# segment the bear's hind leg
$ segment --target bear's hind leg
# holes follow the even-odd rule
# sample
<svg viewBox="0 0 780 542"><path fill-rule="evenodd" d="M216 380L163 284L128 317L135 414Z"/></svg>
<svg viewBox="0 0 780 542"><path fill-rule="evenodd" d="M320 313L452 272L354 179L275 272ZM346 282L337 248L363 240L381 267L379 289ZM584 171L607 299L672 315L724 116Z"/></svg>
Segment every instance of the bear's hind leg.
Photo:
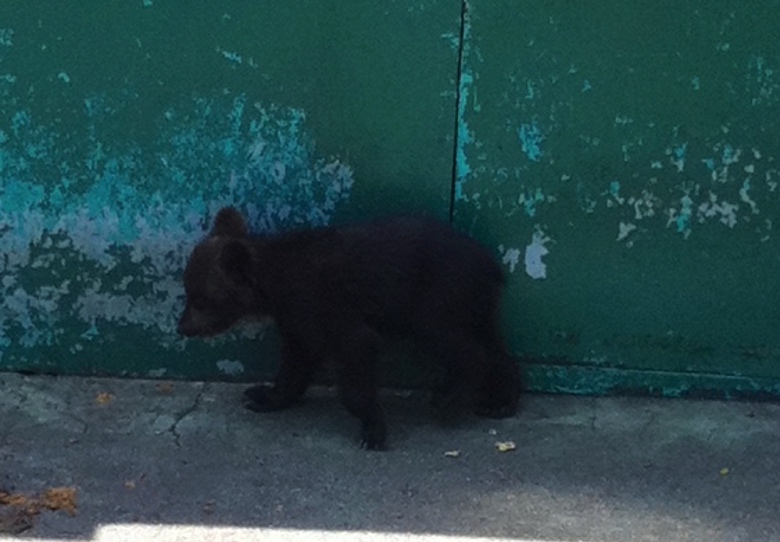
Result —
<svg viewBox="0 0 780 542"><path fill-rule="evenodd" d="M484 381L488 354L469 329L443 325L417 334L417 340L421 347L431 355L443 369L444 375L442 384L434 392L431 403L438 412L443 421L459 419L467 410L473 406L480 382Z"/></svg>
<svg viewBox="0 0 780 542"><path fill-rule="evenodd" d="M475 407L475 413L480 416L497 419L513 416L517 410L521 388L521 375L518 362L509 354L505 345L498 332L498 325L495 317L487 320L478 333L478 339L484 347L488 353L488 365L478 388Z"/></svg>
<svg viewBox="0 0 780 542"><path fill-rule="evenodd" d="M478 390L475 408L475 413L479 416L496 419L514 416L517 410L521 386L521 378L518 364L510 355L503 353L496 353L492 358L492 362L488 369Z"/></svg>

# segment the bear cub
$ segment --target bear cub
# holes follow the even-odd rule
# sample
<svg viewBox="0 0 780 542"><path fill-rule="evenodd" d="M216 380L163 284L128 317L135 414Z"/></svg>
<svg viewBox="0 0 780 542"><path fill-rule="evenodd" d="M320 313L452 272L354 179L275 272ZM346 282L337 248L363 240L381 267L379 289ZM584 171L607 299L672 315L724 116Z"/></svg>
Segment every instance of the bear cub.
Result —
<svg viewBox="0 0 780 542"><path fill-rule="evenodd" d="M225 331L242 318L273 318L281 337L281 363L274 385L250 387L246 392L252 411L272 411L288 407L302 396L319 366L326 361L336 368L340 401L361 423L361 447L376 450L386 447L386 423L378 398L378 365L381 337L393 335L410 337L442 367L444 376L432 399L443 414L470 407L479 415L496 418L514 415L521 387L518 363L509 355L498 330L499 307L504 278L500 267L485 247L441 222L426 217L400 216L347 227L330 227L264 236L250 234L244 217L231 206L220 210L209 235L195 247L184 272L186 303L177 331L188 337L209 337Z"/></svg>

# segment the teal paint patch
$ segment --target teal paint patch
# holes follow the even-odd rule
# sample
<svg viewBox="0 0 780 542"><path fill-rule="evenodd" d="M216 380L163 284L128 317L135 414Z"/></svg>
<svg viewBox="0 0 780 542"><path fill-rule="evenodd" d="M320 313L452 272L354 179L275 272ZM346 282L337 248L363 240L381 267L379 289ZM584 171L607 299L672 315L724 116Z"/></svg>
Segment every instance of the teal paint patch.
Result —
<svg viewBox="0 0 780 542"><path fill-rule="evenodd" d="M441 33L440 37L448 42L453 51L458 51L460 47L460 37L452 32Z"/></svg>
<svg viewBox="0 0 780 542"><path fill-rule="evenodd" d="M744 181L739 191L739 194L741 201L748 205L750 209L753 214L759 214L759 210L756 202L750 197L751 183L750 177L744 180Z"/></svg>
<svg viewBox="0 0 780 542"><path fill-rule="evenodd" d="M518 133L523 153L531 160L538 163L543 155L541 147L544 137L536 121L532 121L534 122L521 124Z"/></svg>
<svg viewBox="0 0 780 542"><path fill-rule="evenodd" d="M0 28L0 46L7 47L11 47L13 44L13 40L14 30L7 28Z"/></svg>
<svg viewBox="0 0 780 542"><path fill-rule="evenodd" d="M686 194L680 201L681 206L678 214L675 220L677 231L678 233L682 233L686 235L690 233L690 225L692 213L692 199Z"/></svg>
<svg viewBox="0 0 780 542"><path fill-rule="evenodd" d="M38 123L26 109L14 113L6 130L13 135L0 141L0 272L0 344L10 344L18 357L20 348L61 344L75 354L82 350L82 341L99 343L113 340L111 335L100 334L102 321L145 329L149 339L166 348L181 349L182 341L175 332L183 291L179 278L190 249L204 234L217 210L226 204L241 208L255 231L269 231L328 224L338 205L348 200L353 182L351 167L334 158L317 158L313 139L306 130L304 111L275 105L249 104L244 96L223 96L198 97L171 108L156 121L156 140L144 145L125 138L115 130L116 117L133 104L103 96L85 98L83 122L88 137L86 144L63 144L75 140L55 127ZM42 173L59 175L58 183L51 183ZM31 268L43 271L30 280ZM107 278L121 270L120 278Z"/></svg>
<svg viewBox="0 0 780 542"><path fill-rule="evenodd" d="M718 137L705 147L698 143L677 142L678 128L673 128L672 142L663 150L664 158L654 155L648 157L652 172L627 176L625 185L612 183L601 195L606 197L606 208L633 206L631 221L644 221L644 227L627 221L628 215L618 218L618 240L623 240L628 233L648 227L649 219L666 218L666 227L688 238L695 229L712 222L719 223L731 229L740 227L752 229L762 241L770 239L773 233L771 220L760 222L751 220L751 216L760 214L762 208L772 204L770 194L777 188L774 179L776 157L755 145L735 145ZM590 196L584 196L587 187L585 183L578 182L576 195L588 201L581 207L587 212L595 212L601 204Z"/></svg>
<svg viewBox="0 0 780 542"><path fill-rule="evenodd" d="M0 188L0 200L3 208L12 209L29 209L40 206L44 202L46 195L44 187L34 184L23 182L17 183L4 183Z"/></svg>
<svg viewBox="0 0 780 542"><path fill-rule="evenodd" d="M753 56L748 63L748 71L746 89L747 93L751 98L751 106L772 105L776 105L780 100L780 84L775 76L775 71L774 67L769 66L764 56Z"/></svg>
<svg viewBox="0 0 780 542"><path fill-rule="evenodd" d="M585 93L590 91L591 89L592 91L592 85L588 79L584 79L582 84L581 93Z"/></svg>
<svg viewBox="0 0 780 542"><path fill-rule="evenodd" d="M540 187L533 190L527 190L520 196L519 201L523 206L525 214L529 217L535 217L537 210L537 204L545 202L546 199Z"/></svg>
<svg viewBox="0 0 780 542"><path fill-rule="evenodd" d="M455 202L462 201L468 201L468 197L464 192L464 185L467 181L472 171L467 158L466 149L470 144L474 143L474 136L468 125L466 118L466 113L470 90L474 83L474 74L468 66L471 54L471 25L468 2L465 2L462 14L462 25L460 45L461 49L459 61L460 67L459 72L457 106L456 148L455 165L455 177L454 196Z"/></svg>
<svg viewBox="0 0 780 542"><path fill-rule="evenodd" d="M678 172L682 172L684 170L685 164L686 155L688 144L684 143L685 144L678 145L673 149L673 153L672 164L676 167Z"/></svg>
<svg viewBox="0 0 780 542"><path fill-rule="evenodd" d="M87 340L92 340L100 335L100 334L94 322L83 334L82 332L81 338Z"/></svg>
<svg viewBox="0 0 780 542"><path fill-rule="evenodd" d="M738 153L736 153L733 147L729 144L725 144L723 147L721 162L725 164L730 164L736 161L738 157Z"/></svg>
<svg viewBox="0 0 780 542"><path fill-rule="evenodd" d="M529 391L549 393L562 393L580 395L650 395L668 398L762 399L780 397L780 385L774 380L766 378L753 378L715 374L687 373L617 369L600 366L589 367L578 365L554 365L543 363L524 363L524 380Z"/></svg>
<svg viewBox="0 0 780 542"><path fill-rule="evenodd" d="M241 55L236 52L227 51L223 50L219 50L219 51L225 59L233 63L238 64L242 64L243 60Z"/></svg>
<svg viewBox="0 0 780 542"><path fill-rule="evenodd" d="M463 191L463 186L471 172L471 168L465 151L466 147L474 141L472 134L465 119L465 113L470 87L473 83L473 76L469 73L462 73L459 88L458 125L458 137L456 161L456 189L455 193L457 201L467 199Z"/></svg>

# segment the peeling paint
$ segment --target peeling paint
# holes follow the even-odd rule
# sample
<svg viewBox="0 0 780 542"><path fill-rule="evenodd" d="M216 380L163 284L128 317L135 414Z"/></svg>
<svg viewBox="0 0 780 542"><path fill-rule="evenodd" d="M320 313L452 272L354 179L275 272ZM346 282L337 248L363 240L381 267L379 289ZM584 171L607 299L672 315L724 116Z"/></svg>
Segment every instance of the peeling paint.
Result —
<svg viewBox="0 0 780 542"><path fill-rule="evenodd" d="M466 121L465 111L470 88L473 83L473 76L469 73L464 73L461 77L460 86L458 126L458 139L456 155L456 179L455 194L456 200L465 200L467 198L463 191L463 186L471 172L471 168L465 151L466 147L474 141L472 133Z"/></svg>
<svg viewBox="0 0 780 542"><path fill-rule="evenodd" d="M73 353L84 348L79 341L109 341L112 335L102 333L102 322L142 327L161 347L181 349L183 341L174 332L183 294L179 276L191 247L204 235L210 217L224 204L242 207L255 231L274 231L295 226L327 224L339 204L347 200L353 183L351 168L337 159L315 158L313 141L305 129L305 116L302 110L246 103L244 96L198 98L171 108L157 123L158 137L151 152L132 141L109 139L114 117L123 105L105 96L91 96L84 100L84 120L89 135L86 143L63 145L69 138L55 127L37 122L28 110L18 110L11 115L10 138L0 138L0 255L0 271L0 344L30 348L71 340ZM33 287L24 278L33 269L45 270L47 279ZM38 171L59 171L61 183L40 183ZM110 280L105 277L121 268L125 277Z"/></svg>
<svg viewBox="0 0 780 542"><path fill-rule="evenodd" d="M682 172L685 167L685 161L687 148L688 144L684 143L676 146L672 149L667 149L667 154L670 155L670 163L675 166L678 172Z"/></svg>
<svg viewBox="0 0 780 542"><path fill-rule="evenodd" d="M680 200L680 205L679 209L670 209L670 222L674 221L678 233L683 233L686 239L691 232L690 223L692 215L692 207L693 201L687 193Z"/></svg>
<svg viewBox="0 0 780 542"><path fill-rule="evenodd" d="M689 167L690 145L686 142L678 142L666 147L664 151L668 161L650 160L650 170L662 170L657 174L648 178L640 194L623 194L623 187L619 181L612 181L608 190L601 193L608 208L618 208L626 204L633 206L633 219L638 221L662 214L667 216L666 227L672 227L686 239L691 235L694 224L702 224L712 220L731 228L751 222L749 216L738 214L741 209L750 210L750 215L760 215L760 202L755 184L755 178L764 178L761 193L773 191L777 184L773 177L776 170L768 166L774 162L774 156L765 157L761 149L754 146L748 151L727 141L722 141L711 145L712 155L701 158L694 156L693 167ZM769 228L760 225L754 229L765 240L769 234ZM672 166L674 173L687 173L680 181L670 176L667 164ZM683 193L679 198L665 196L665 190ZM734 167L748 156L754 160L738 168ZM592 212L597 208L591 200L591 206L585 211ZM675 127L672 134L676 140L678 129ZM642 178L635 173L633 179ZM667 184L674 179L674 184Z"/></svg>
<svg viewBox="0 0 780 542"><path fill-rule="evenodd" d="M769 279L774 273L775 224L780 190L780 165L776 139L780 93L774 25L746 10L735 9L729 31L716 34L723 15L684 8L688 40L679 41L673 31L626 35L619 18L605 19L600 12L570 5L528 7L521 23L493 24L509 11L489 3L475 5L474 33L489 55L474 82L484 105L479 115L469 110L468 120L478 139L467 151L472 166L470 191L481 195L464 205L464 224L483 224L490 216L490 233L506 243L499 248L501 263L511 273L519 269L519 248L528 277L513 276L512 281L553 278L528 285L537 306L563 292L581 314L560 332L560 322L543 322L530 339L516 341L533 366L605 366L619 368L620 378L637 368L645 380L653 367L670 368L677 372L662 393L684 395L692 389L679 384L680 380L695 381L702 373L735 370L749 376L746 381L771 373L770 354L757 363L735 359L729 350L745 336L758 343L772 336L766 316L772 314L772 297L744 283L745 272ZM703 351L656 354L643 344L629 352L611 342L616 328L643 334L693 330L708 340ZM747 316L734 325L713 314L697 320L699 298L680 304L687 289L702 285L696 274L721 265L723 274L707 278L706 286L718 306L736 308ZM611 294L618 290L655 307L656 313L623 319ZM560 47L562 36L582 32L614 37L607 62L599 39L575 48ZM653 13L654 28L672 28L680 13ZM585 307L593 302L610 324L588 322ZM607 280L599 274L600 248L616 273ZM601 367L583 378L580 389L597 389ZM619 273L631 267L642 271L633 282ZM665 301L678 302L674 316L664 314ZM585 293L574 282L585 277L590 287ZM529 300L518 293L512 301L518 307ZM551 193L559 203L552 207L543 204ZM527 228L544 221L544 233ZM533 238L518 243L518 231ZM553 250L545 235L560 241ZM560 317L561 306L548 307ZM647 379L636 387L646 391ZM543 375L544 387L552 379Z"/></svg>
<svg viewBox="0 0 780 542"><path fill-rule="evenodd" d="M620 196L620 181L611 181L610 186L609 193L614 200L618 205L622 205L626 199Z"/></svg>
<svg viewBox="0 0 780 542"><path fill-rule="evenodd" d="M547 199L540 188L536 188L535 190L531 190L521 193L518 199L518 204L522 205L527 216L532 217L536 216L536 209L537 203L545 202Z"/></svg>
<svg viewBox="0 0 780 542"><path fill-rule="evenodd" d="M780 99L780 85L775 76L775 69L767 65L766 57L762 56L753 56L748 63L748 74L746 78L746 90L752 96L750 104L754 106L768 104L776 104Z"/></svg>
<svg viewBox="0 0 780 542"><path fill-rule="evenodd" d="M13 40L14 30L7 28L0 28L0 46L9 47L13 46Z"/></svg>
<svg viewBox="0 0 780 542"><path fill-rule="evenodd" d="M233 360L220 360L216 362L217 369L223 373L230 376L237 376L243 374L245 370L243 363L239 361Z"/></svg>
<svg viewBox="0 0 780 542"><path fill-rule="evenodd" d="M242 55L236 52L232 51L227 51L217 47L217 52L221 54L225 59L233 63L238 64L242 64L243 60Z"/></svg>
<svg viewBox="0 0 780 542"><path fill-rule="evenodd" d="M740 208L738 205L730 203L726 201L718 201L718 197L715 193L710 192L706 201L700 204L697 211L697 215L699 222L704 222L705 219L711 218L715 218L721 223L732 229L737 223L736 211Z"/></svg>
<svg viewBox="0 0 780 542"><path fill-rule="evenodd" d="M510 273L514 273L515 269L519 262L520 256L520 251L518 248L514 248L510 247L505 249L503 245L500 245L498 248L502 256L501 260L503 264L509 267Z"/></svg>
<svg viewBox="0 0 780 542"><path fill-rule="evenodd" d="M541 147L544 137L536 121L532 121L534 122L521 124L518 133L521 144L521 148L524 154L531 160L538 163L543 155Z"/></svg>
<svg viewBox="0 0 780 542"><path fill-rule="evenodd" d="M744 181L742 186L739 191L739 195L742 202L746 203L750 208L753 214L758 214L759 212L756 202L750 198L749 194L750 188L750 180L749 178Z"/></svg>
<svg viewBox="0 0 780 542"><path fill-rule="evenodd" d="M454 195L455 201L467 201L468 197L464 191L464 185L471 173L471 169L465 149L474 142L474 136L468 125L466 112L470 91L474 83L474 75L467 61L471 55L471 23L468 3L465 3L462 15L462 31L461 48L459 61L460 67L460 78L458 82L456 146L455 169L455 182Z"/></svg>
<svg viewBox="0 0 780 542"><path fill-rule="evenodd" d="M541 232L537 230L533 233L531 243L526 246L524 260L526 273L533 279L544 279L547 275L547 267L542 258L547 255L549 251L545 244L551 240Z"/></svg>
<svg viewBox="0 0 780 542"><path fill-rule="evenodd" d="M628 199L628 203L633 206L635 220L639 220L655 216L656 212L655 209L661 206L661 200L654 195L651 191L644 189L641 195L637 198L632 197Z"/></svg>
<svg viewBox="0 0 780 542"><path fill-rule="evenodd" d="M617 238L617 241L621 241L627 238L631 233L637 229L636 225L632 223L628 223L620 222L619 225L619 230Z"/></svg>
<svg viewBox="0 0 780 542"><path fill-rule="evenodd" d="M458 51L460 47L460 37L456 33L452 32L441 33L440 37L444 40L448 42L450 46L453 51Z"/></svg>

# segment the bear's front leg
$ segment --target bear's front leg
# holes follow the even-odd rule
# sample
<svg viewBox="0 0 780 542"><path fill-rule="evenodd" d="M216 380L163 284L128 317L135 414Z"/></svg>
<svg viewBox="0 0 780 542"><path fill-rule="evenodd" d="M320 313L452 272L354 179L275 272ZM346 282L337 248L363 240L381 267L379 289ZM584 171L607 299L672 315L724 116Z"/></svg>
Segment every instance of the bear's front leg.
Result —
<svg viewBox="0 0 780 542"><path fill-rule="evenodd" d="M266 412L284 409L299 401L311 382L316 366L316 362L303 343L287 339L282 335L281 362L274 386L259 385L248 388L243 394L251 401L245 406L250 410L257 412Z"/></svg>
<svg viewBox="0 0 780 542"><path fill-rule="evenodd" d="M337 334L335 358L339 366L339 393L342 402L349 412L361 421L361 447L370 450L386 450L387 429L384 414L378 400L378 372L379 336L372 330L363 324L340 327Z"/></svg>
<svg viewBox="0 0 780 542"><path fill-rule="evenodd" d="M294 403L292 399L279 392L278 388L275 386L261 384L248 388L244 393L245 397L250 401L245 405L246 408L255 412L268 412L285 409Z"/></svg>

